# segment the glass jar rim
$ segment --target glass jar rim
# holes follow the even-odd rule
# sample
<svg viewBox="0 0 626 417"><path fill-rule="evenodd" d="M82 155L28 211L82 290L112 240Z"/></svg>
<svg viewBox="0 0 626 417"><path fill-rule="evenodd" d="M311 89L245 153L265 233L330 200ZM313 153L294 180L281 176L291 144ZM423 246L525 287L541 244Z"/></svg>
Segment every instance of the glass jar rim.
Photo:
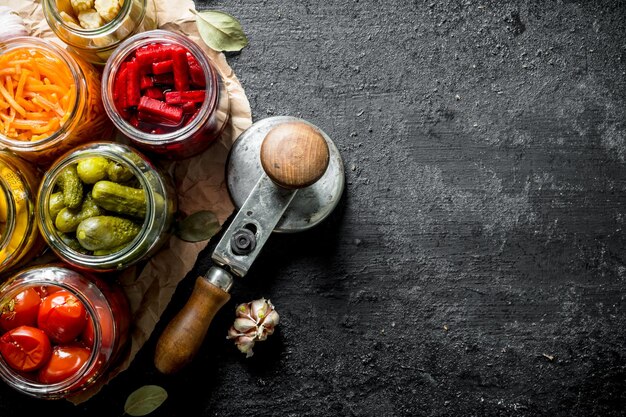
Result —
<svg viewBox="0 0 626 417"><path fill-rule="evenodd" d="M35 151L61 141L66 137L80 115L82 110L79 104L85 100L87 87L85 74L80 66L72 56L72 55L51 41L32 36L21 36L4 41L0 47L0 52L5 53L10 50L21 48L37 48L43 51L44 55L51 54L60 59L68 69L76 86L76 99L72 106L71 113L64 125L48 137L35 141L22 141L9 138L0 132L0 144L16 151Z"/></svg>
<svg viewBox="0 0 626 417"><path fill-rule="evenodd" d="M195 133L198 127L203 126L215 111L219 92L217 71L204 51L193 41L177 32L160 29L157 29L136 34L122 42L109 58L103 71L102 78L102 94L105 111L116 127L124 134L136 142L146 146L156 146L182 142ZM121 64L133 51L142 46L157 42L170 43L177 43L185 47L198 61L204 73L207 97L198 111L198 116L185 126L180 129L165 134L153 134L144 132L134 127L121 117L113 102L113 86L116 74Z"/></svg>
<svg viewBox="0 0 626 417"><path fill-rule="evenodd" d="M61 381L49 384L41 383L26 378L8 366L0 354L0 377L5 380L17 386L19 390L31 396L41 396L55 398L69 394L72 386L80 381L94 370L97 365L101 351L103 335L103 329L98 318L98 312L93 301L85 296L80 289L61 280L55 280L61 273L70 273L87 285L91 284L88 278L79 271L69 268L59 263L29 267L19 271L0 286L0 294L4 295L3 299L16 296L20 292L36 286L53 285L63 288L79 299L85 308L93 326L94 334L94 342L88 359L77 372L70 377ZM95 292L95 296L108 305L106 297L96 285L90 286ZM109 306L107 313L113 318L113 313ZM113 328L113 340L117 337L115 328ZM89 384L93 383L96 379L85 381Z"/></svg>
<svg viewBox="0 0 626 417"><path fill-rule="evenodd" d="M52 249L63 259L70 263L96 271L107 271L120 269L119 265L129 266L139 260L140 256L132 260L134 250L142 244L149 234L150 227L155 221L156 192L152 188L145 177L145 172L136 166L137 162L127 157L124 153L131 153L139 156L143 164L151 170L157 170L146 157L138 151L130 146L114 142L102 141L87 144L74 149L59 158L45 174L38 191L37 206L37 223L44 238ZM47 214L48 203L58 176L64 168L84 158L98 155L121 162L132 171L146 193L146 216L143 221L140 233L122 249L107 255L98 256L83 254L72 249L60 239L55 227L49 227L52 223Z"/></svg>

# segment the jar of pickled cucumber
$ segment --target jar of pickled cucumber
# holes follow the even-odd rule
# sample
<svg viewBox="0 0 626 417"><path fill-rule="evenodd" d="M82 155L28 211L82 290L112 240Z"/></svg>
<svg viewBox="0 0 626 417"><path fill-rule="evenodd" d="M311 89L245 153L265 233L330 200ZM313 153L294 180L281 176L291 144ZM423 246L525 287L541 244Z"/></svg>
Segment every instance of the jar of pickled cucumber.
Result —
<svg viewBox="0 0 626 417"><path fill-rule="evenodd" d="M102 107L100 76L92 66L76 56L64 50L50 41L34 37L16 37L0 44L0 73L5 74L0 80L0 147L8 148L20 156L45 167L59 156L76 146L85 142L110 138L113 133L113 127Z"/></svg>
<svg viewBox="0 0 626 417"><path fill-rule="evenodd" d="M160 157L175 159L187 158L203 152L221 136L230 116L230 103L226 87L219 72L201 48L189 38L174 32L162 30L153 30L133 36L120 45L104 67L102 82L102 94L105 110L115 125L136 147Z"/></svg>
<svg viewBox="0 0 626 417"><path fill-rule="evenodd" d="M99 142L82 146L61 157L44 175L38 194L36 215L39 228L47 243L58 256L69 264L86 270L104 272L123 269L147 258L156 252L170 235L171 227L176 208L176 196L170 178L143 155L132 147L117 143Z"/></svg>
<svg viewBox="0 0 626 417"><path fill-rule="evenodd" d="M0 288L0 378L11 387L27 395L42 399L55 399L71 397L84 391L105 375L120 358L129 339L130 315L128 301L121 287L112 280L105 280L62 264L47 264L21 270L12 275Z"/></svg>
<svg viewBox="0 0 626 417"><path fill-rule="evenodd" d="M34 166L11 153L6 151L0 151L0 277L8 271L31 260L45 249L45 243L37 228L35 220L35 207L36 195L41 175Z"/></svg>
<svg viewBox="0 0 626 417"><path fill-rule="evenodd" d="M89 62L99 65L104 65L111 54L120 43L130 36L144 31L156 29L157 25L156 9L154 1L150 0L43 0L42 4L45 17L49 25L56 35L75 52Z"/></svg>

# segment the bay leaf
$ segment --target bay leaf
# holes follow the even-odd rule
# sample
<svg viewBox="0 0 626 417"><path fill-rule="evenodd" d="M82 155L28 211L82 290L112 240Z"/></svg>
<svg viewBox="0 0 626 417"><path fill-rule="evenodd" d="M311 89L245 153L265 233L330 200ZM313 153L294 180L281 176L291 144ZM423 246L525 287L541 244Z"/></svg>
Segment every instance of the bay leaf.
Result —
<svg viewBox="0 0 626 417"><path fill-rule="evenodd" d="M206 11L198 12L192 9L190 11L196 15L196 22L198 30L204 42L211 48L217 51L240 51L248 44L248 40L238 20L232 16L226 13L218 11Z"/></svg>
<svg viewBox="0 0 626 417"><path fill-rule="evenodd" d="M219 221L213 212L205 210L193 213L179 222L176 228L176 235L182 240L190 242L196 242L210 239L213 236L221 229Z"/></svg>
<svg viewBox="0 0 626 417"><path fill-rule="evenodd" d="M145 385L136 390L127 397L124 408L125 413L131 416L144 416L151 413L159 407L168 397L167 391L162 387L155 385Z"/></svg>

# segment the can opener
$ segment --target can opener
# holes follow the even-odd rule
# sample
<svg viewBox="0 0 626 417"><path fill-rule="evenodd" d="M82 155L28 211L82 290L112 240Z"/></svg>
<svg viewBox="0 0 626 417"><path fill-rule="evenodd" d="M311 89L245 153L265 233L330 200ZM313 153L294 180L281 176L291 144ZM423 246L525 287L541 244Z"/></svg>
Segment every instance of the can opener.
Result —
<svg viewBox="0 0 626 417"><path fill-rule="evenodd" d="M310 229L326 218L337 205L344 189L345 179L342 159L332 140L322 131L311 123L294 117L278 116L264 119L254 124L239 136L231 149L227 166L227 182L230 195L239 210L212 253L212 261L218 266L212 266L204 276L198 277L191 295L187 302L165 328L157 343L154 360L156 368L165 375L177 372L191 362L202 344L214 315L231 299L229 292L233 284L233 276L242 277L246 274L272 232L296 232Z"/></svg>

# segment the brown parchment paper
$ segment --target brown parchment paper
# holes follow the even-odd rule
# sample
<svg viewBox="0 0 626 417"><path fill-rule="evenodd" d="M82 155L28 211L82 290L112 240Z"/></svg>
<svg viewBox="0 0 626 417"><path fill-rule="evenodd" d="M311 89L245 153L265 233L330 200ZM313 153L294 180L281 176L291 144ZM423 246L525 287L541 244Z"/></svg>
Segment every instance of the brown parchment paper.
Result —
<svg viewBox="0 0 626 417"><path fill-rule="evenodd" d="M234 209L227 190L224 175L227 156L234 140L251 125L251 112L249 103L242 86L226 60L224 55L208 48L200 38L196 28L195 17L189 10L196 9L192 0L148 0L149 7L156 7L159 28L175 31L186 35L200 45L220 72L228 90L231 109L230 119L221 138L202 154L183 161L165 163L166 167L173 175L178 196L179 211L186 215L201 210L209 210L215 213L221 225ZM120 273L119 280L129 299L133 321L130 348L119 364L87 391L71 398L72 402L76 404L86 401L98 392L102 386L128 367L151 333L170 300L178 284L192 268L200 251L206 247L207 241L194 243L184 242L173 236L166 245L141 268L132 267ZM31 35L50 39L64 46L49 28L43 14L39 0L0 0L0 5L9 6L23 18Z"/></svg>

